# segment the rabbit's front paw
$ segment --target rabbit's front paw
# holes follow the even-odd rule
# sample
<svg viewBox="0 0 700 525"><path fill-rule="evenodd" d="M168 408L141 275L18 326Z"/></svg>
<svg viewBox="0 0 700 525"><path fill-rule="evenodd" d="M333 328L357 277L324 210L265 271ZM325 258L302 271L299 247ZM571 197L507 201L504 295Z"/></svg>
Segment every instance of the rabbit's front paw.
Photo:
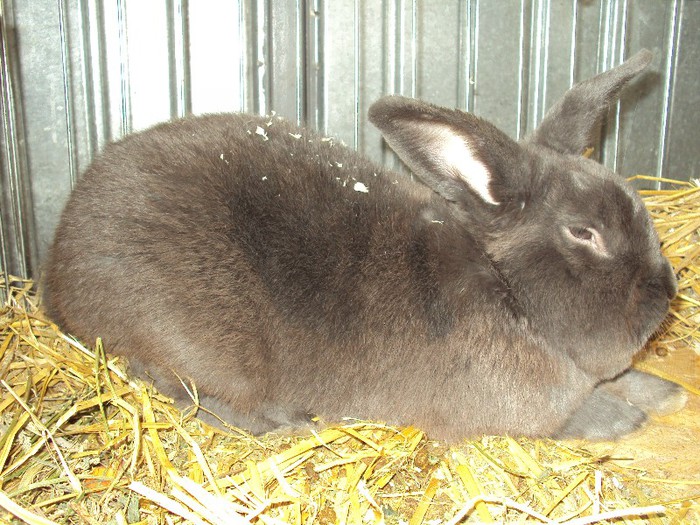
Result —
<svg viewBox="0 0 700 525"><path fill-rule="evenodd" d="M626 401L597 387L584 402L569 418L564 425L553 437L558 438L582 438L595 441L604 440L613 440L630 433L639 428L646 419L646 415L642 410Z"/></svg>
<svg viewBox="0 0 700 525"><path fill-rule="evenodd" d="M686 391L679 385L653 375L638 370L630 369L616 378L601 384L600 387L634 405L649 414L664 415L678 411L684 407L688 398Z"/></svg>

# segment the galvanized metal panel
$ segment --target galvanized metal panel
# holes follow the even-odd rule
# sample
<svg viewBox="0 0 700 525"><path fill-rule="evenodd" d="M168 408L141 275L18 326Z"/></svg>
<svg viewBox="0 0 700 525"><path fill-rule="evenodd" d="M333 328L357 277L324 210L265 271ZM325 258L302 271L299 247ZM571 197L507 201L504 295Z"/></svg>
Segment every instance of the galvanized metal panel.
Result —
<svg viewBox="0 0 700 525"><path fill-rule="evenodd" d="M0 231L2 269L22 275L37 274L63 205L75 180L105 142L160 121L192 113L240 110L281 115L324 131L386 164L400 165L365 117L369 105L384 93L399 93L471 111L490 120L514 137L523 137L535 127L549 107L572 83L615 65L638 48L649 47L656 53L651 70L636 82L603 130L602 161L626 175L645 173L683 179L699 177L697 163L700 44L696 36L700 21L700 0L643 1L639 0L232 0L6 0L2 5L2 159Z"/></svg>
<svg viewBox="0 0 700 525"><path fill-rule="evenodd" d="M18 141L24 130L19 129L22 120L16 115L19 109L15 94L15 83L12 69L17 60L13 55L16 48L14 31L6 24L7 16L0 13L0 108L2 116L0 131L0 138L3 148L0 157L0 270L13 275L25 275L29 267L28 255L31 251L26 233L31 230L30 218L31 197L21 173L26 173L22 144ZM10 279L6 278L4 288L0 288L0 299L4 296L5 290L9 290Z"/></svg>
<svg viewBox="0 0 700 525"><path fill-rule="evenodd" d="M671 36L676 44L668 47L675 52L668 53L668 73L669 77L668 88L671 92L668 98L668 121L663 130L665 136L663 141L664 149L661 156L661 173L669 177L681 179L700 179L700 40L698 36L700 29L700 1L680 2L677 13L676 34Z"/></svg>

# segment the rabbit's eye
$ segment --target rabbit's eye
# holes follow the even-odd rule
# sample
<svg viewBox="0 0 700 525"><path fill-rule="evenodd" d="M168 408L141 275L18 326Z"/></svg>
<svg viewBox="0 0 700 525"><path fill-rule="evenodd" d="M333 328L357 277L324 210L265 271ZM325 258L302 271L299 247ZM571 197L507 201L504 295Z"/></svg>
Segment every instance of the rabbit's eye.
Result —
<svg viewBox="0 0 700 525"><path fill-rule="evenodd" d="M610 257L603 238L595 228L591 228L578 226L571 226L564 229L569 238L578 244L586 246L591 249L600 256Z"/></svg>
<svg viewBox="0 0 700 525"><path fill-rule="evenodd" d="M572 236L576 238L581 240L588 241L592 240L594 236L593 232L589 229L584 227L569 227L569 230Z"/></svg>

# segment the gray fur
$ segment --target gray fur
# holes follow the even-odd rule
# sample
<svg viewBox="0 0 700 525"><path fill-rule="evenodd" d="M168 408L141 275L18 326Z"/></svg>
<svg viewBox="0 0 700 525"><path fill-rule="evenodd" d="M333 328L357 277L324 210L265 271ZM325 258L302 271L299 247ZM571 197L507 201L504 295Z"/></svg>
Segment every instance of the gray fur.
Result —
<svg viewBox="0 0 700 525"><path fill-rule="evenodd" d="M419 425L433 437L453 440L486 433L613 438L637 428L645 414L606 387L629 368L631 360L664 317L677 285L640 198L621 178L578 154L622 86L648 63L646 51L620 67L574 87L532 136L519 144L476 116L399 97L383 97L370 108L370 119L425 184L373 164L352 151L280 119L239 114L192 117L164 124L109 145L84 174L65 208L51 251L44 282L47 310L64 329L89 342L100 335L110 350L127 356L134 371L153 378L157 387L185 403L188 399L175 373L196 383L203 404L230 422L258 432L303 424L311 413L333 422L345 416ZM471 171L457 173L463 159L453 154L469 146L473 164L489 176L481 195ZM656 389L664 398L675 394L671 387ZM443 156L446 136L454 147Z"/></svg>

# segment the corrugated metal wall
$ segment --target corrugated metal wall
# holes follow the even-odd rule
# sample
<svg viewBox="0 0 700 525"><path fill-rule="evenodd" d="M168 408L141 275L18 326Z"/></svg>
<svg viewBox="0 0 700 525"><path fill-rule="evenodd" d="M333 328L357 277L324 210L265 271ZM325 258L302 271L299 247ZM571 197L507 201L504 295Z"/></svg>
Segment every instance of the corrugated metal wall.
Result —
<svg viewBox="0 0 700 525"><path fill-rule="evenodd" d="M656 56L650 72L635 85L606 128L601 160L625 174L645 173L683 179L699 177L697 160L700 96L700 0L51 0L5 0L2 4L2 156L1 217L2 269L18 275L36 275L71 185L102 145L130 131L188 113L241 110L264 113L272 111L334 135L382 162L396 163L366 119L367 106L384 93L401 93L472 111L491 120L515 138L533 129L548 107L571 83L613 66L640 47L652 48Z"/></svg>

